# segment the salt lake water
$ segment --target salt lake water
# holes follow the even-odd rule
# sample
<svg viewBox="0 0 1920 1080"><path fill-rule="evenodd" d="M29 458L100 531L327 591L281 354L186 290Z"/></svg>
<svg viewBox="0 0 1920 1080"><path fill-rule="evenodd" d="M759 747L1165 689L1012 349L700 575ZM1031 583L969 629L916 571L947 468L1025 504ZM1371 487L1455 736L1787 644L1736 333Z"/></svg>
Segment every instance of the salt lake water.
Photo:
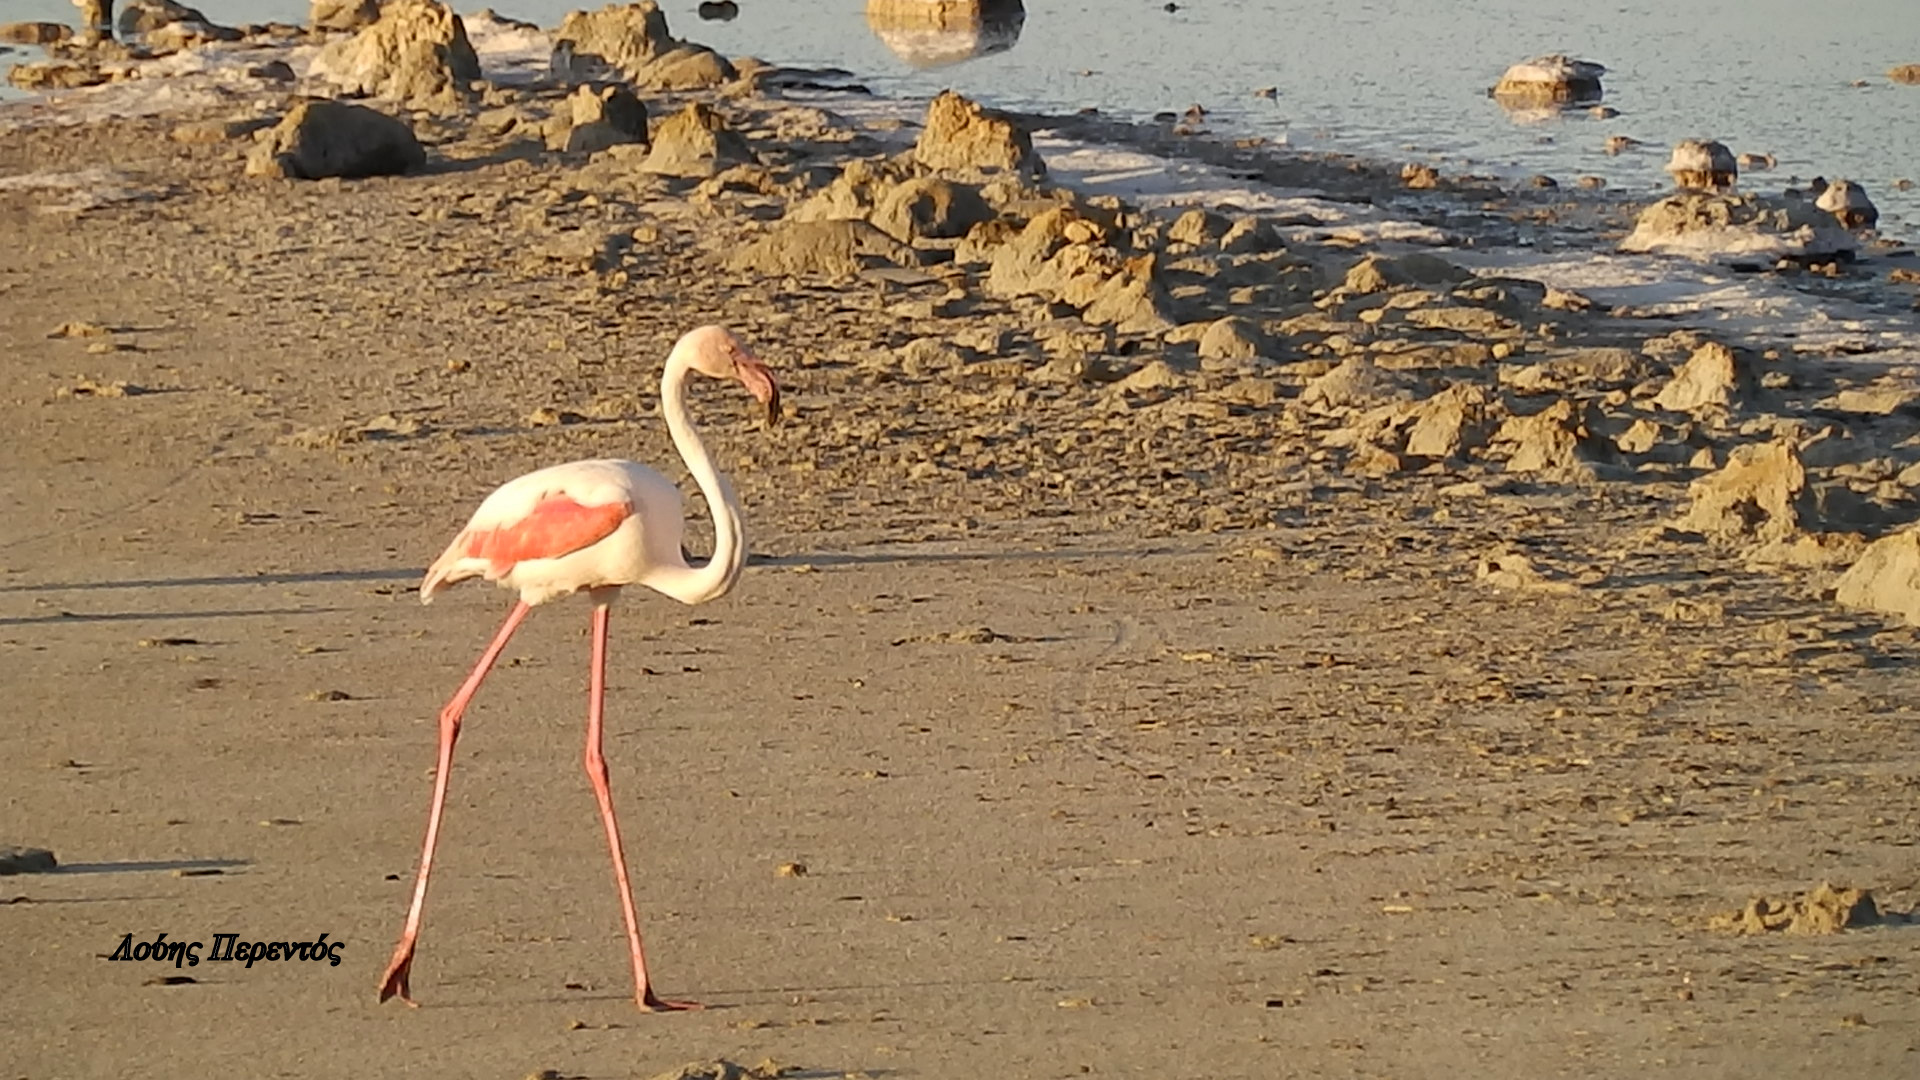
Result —
<svg viewBox="0 0 1920 1080"><path fill-rule="evenodd" d="M924 98L947 86L995 105L1066 113L1085 107L1136 119L1201 103L1216 134L1256 134L1302 147L1437 163L1445 171L1502 175L1601 176L1614 188L1636 193L1664 186L1665 148L1684 137L1716 137L1740 152L1772 153L1779 165L1772 173L1749 173L1743 185L1766 193L1816 175L1860 181L1883 209L1882 230L1911 238L1920 232L1920 187L1901 193L1896 180L1920 181L1920 87L1895 85L1884 74L1896 64L1920 63L1920 0L1689 0L1615 0L1599 3L1546 0L1192 0L1167 13L1161 0L1031 0L1016 36L1002 35L1001 50L943 65L925 41L885 40L866 23L863 0L741 0L731 22L701 21L695 0L665 0L673 31L733 55L751 54L777 63L845 67L878 93ZM1515 116L1484 95L1509 63L1555 50L1606 64L1605 102L1620 115L1603 119L1582 111ZM197 6L217 22L304 21L306 0L206 0ZM555 26L580 0L499 0L491 6L503 14ZM77 12L66 0L0 0L0 20L45 19L72 22ZM1617 156L1605 154L1606 139L1617 134L1642 140L1647 147Z"/></svg>

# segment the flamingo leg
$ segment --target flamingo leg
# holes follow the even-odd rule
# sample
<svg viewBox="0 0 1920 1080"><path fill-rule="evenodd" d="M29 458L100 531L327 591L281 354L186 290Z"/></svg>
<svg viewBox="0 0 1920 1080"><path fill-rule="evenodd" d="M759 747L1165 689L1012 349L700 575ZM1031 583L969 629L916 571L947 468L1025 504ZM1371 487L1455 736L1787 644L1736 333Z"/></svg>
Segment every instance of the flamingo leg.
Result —
<svg viewBox="0 0 1920 1080"><path fill-rule="evenodd" d="M609 774L603 754L603 709L607 644L610 611L608 602L596 596L593 611L588 725L584 758L585 770L595 792L608 841L627 933L636 988L635 997L640 1010L646 1012L698 1009L703 1006L693 1002L662 1000L654 994L649 981L638 923L608 780Z"/></svg>
<svg viewBox="0 0 1920 1080"><path fill-rule="evenodd" d="M428 824L414 892L402 935L380 983L379 1000L383 1002L397 994L408 1006L417 1006L410 996L409 979L432 862L449 782L454 747L465 711L484 678L496 662L510 638L530 611L528 603L518 601L464 683L440 713L437 766Z"/></svg>

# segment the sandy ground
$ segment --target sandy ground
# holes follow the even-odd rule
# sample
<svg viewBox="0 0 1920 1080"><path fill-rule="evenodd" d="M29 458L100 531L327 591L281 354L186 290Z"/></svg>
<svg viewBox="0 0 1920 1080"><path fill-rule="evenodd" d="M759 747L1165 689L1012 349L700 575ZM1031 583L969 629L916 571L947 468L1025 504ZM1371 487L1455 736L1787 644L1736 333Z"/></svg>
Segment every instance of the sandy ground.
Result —
<svg viewBox="0 0 1920 1080"><path fill-rule="evenodd" d="M613 189L576 164L485 162L363 184L240 183L231 145L167 144L161 122L9 134L0 169L113 162L174 195L70 216L4 194L0 251L0 650L9 700L0 734L0 841L53 847L66 871L0 882L0 1076L649 1076L692 1059L775 1060L810 1076L1593 1077L1906 1076L1920 1069L1920 925L1746 938L1708 930L1711 915L1827 881L1865 887L1892 913L1920 904L1915 635L1688 544L1635 545L1684 485L1492 485L1466 505L1309 468L1239 420L1170 422L1145 437L1066 391L1024 398L876 369L861 358L913 340L898 286L751 288L699 262L730 226L664 180ZM659 359L678 330L709 318L739 327L789 387L790 423L763 432L744 397L707 388L694 405L743 498L756 559L732 597L696 610L635 593L615 614L609 755L660 992L707 1002L706 1012L647 1017L632 1010L615 897L580 756L586 662L584 603L537 611L469 715L414 981L419 1011L373 999L406 903L430 782L435 714L505 609L505 596L471 586L422 609L416 575L491 485L539 464L601 454L673 462L652 405ZM104 961L124 934L342 941L342 963L172 966ZM656 246L615 284L531 251L569 215L659 228ZM1477 555L1513 537L1570 580L1603 563L1607 581L1562 591L1497 589L1474 579ZM994 479L939 464L946 445L996 457ZM109 333L49 338L70 319Z"/></svg>

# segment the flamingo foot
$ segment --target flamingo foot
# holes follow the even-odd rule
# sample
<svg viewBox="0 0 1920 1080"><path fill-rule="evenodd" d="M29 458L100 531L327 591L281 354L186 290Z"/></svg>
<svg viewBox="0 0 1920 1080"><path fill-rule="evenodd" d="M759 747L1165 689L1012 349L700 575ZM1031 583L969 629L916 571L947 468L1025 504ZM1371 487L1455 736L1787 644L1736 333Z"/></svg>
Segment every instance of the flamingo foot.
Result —
<svg viewBox="0 0 1920 1080"><path fill-rule="evenodd" d="M637 997L637 1003L640 1011L650 1013L684 1011L698 1011L706 1008L702 1003L687 1001L672 1001L658 998L649 987L643 989Z"/></svg>
<svg viewBox="0 0 1920 1080"><path fill-rule="evenodd" d="M396 995L409 1007L418 1008L418 1003L411 998L409 981L413 950L402 946L392 959L381 981L379 991L379 1001L383 1003Z"/></svg>

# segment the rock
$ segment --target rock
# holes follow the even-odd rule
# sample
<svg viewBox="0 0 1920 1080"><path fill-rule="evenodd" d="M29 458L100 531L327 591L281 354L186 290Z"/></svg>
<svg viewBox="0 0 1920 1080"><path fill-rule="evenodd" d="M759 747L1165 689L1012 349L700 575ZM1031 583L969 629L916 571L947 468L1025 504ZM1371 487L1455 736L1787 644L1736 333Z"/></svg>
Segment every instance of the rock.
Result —
<svg viewBox="0 0 1920 1080"><path fill-rule="evenodd" d="M1219 240L1219 250L1225 254L1258 254L1278 250L1282 246L1280 238L1266 223L1254 216L1243 216L1233 221Z"/></svg>
<svg viewBox="0 0 1920 1080"><path fill-rule="evenodd" d="M727 168L700 182L695 188L696 196L711 199L725 192L740 192L771 196L781 193L781 186L769 169L759 164L742 164Z"/></svg>
<svg viewBox="0 0 1920 1080"><path fill-rule="evenodd" d="M1098 356L1111 352L1115 344L1115 334L1111 327L1090 325L1080 318L1062 318L1040 323L1032 327L1030 332L1034 339L1040 342L1043 350L1051 356L1068 356L1077 357Z"/></svg>
<svg viewBox="0 0 1920 1080"><path fill-rule="evenodd" d="M1490 411L1487 391L1479 384L1459 383L1413 406L1411 411L1412 423L1408 426L1404 453L1410 456L1440 460L1459 458L1485 444L1489 425Z"/></svg>
<svg viewBox="0 0 1920 1080"><path fill-rule="evenodd" d="M1833 396L1818 403L1820 409L1874 416L1886 416L1901 412L1913 412L1920 397L1920 389L1897 381L1866 388L1853 388L1843 389Z"/></svg>
<svg viewBox="0 0 1920 1080"><path fill-rule="evenodd" d="M826 186L814 192L788 212L788 218L795 221L849 219L865 220L870 218L882 195L902 179L903 173L889 163L854 157L845 163L840 173Z"/></svg>
<svg viewBox="0 0 1920 1080"><path fill-rule="evenodd" d="M631 77L678 44L670 35L666 18L654 0L642 0L638 3L610 4L594 12L575 11L569 13L556 33L552 65L554 71L585 74L596 65Z"/></svg>
<svg viewBox="0 0 1920 1080"><path fill-rule="evenodd" d="M246 175L312 180L327 177L357 178L403 173L424 165L427 154L406 122L361 105L337 101L311 100L299 102L264 140L255 146L246 160Z"/></svg>
<svg viewBox="0 0 1920 1080"><path fill-rule="evenodd" d="M0 23L0 41L30 45L43 45L67 42L72 36L72 31L64 24L42 21Z"/></svg>
<svg viewBox="0 0 1920 1080"><path fill-rule="evenodd" d="M275 121L268 118L250 118L242 120L213 120L189 122L174 126L169 132L169 137L172 141L190 144L212 144L248 136L259 130L274 126Z"/></svg>
<svg viewBox="0 0 1920 1080"><path fill-rule="evenodd" d="M984 284L987 291L994 296L1009 298L1030 295L1052 295L1058 291L1059 277L1051 262L1052 257L1067 244L1067 229L1082 222L1078 214L1072 207L1057 207L1035 215L1016 235L997 246L993 251L989 273Z"/></svg>
<svg viewBox="0 0 1920 1080"><path fill-rule="evenodd" d="M1114 383L1113 388L1120 393L1138 393L1161 389L1175 389L1185 384L1183 377L1163 359L1154 359Z"/></svg>
<svg viewBox="0 0 1920 1080"><path fill-rule="evenodd" d="M1920 85L1920 64L1906 64L1893 67L1888 73L1889 79L1897 84L1912 85Z"/></svg>
<svg viewBox="0 0 1920 1080"><path fill-rule="evenodd" d="M733 80L738 74L732 63L711 49L697 44L683 43L667 52L634 76L636 85L643 89L667 91L684 91L712 88Z"/></svg>
<svg viewBox="0 0 1920 1080"><path fill-rule="evenodd" d="M931 170L975 174L992 170L1005 170L1036 178L1045 176L1045 165L1033 149L1029 134L1009 119L949 90L941 93L930 103L923 130L913 149L914 160Z"/></svg>
<svg viewBox="0 0 1920 1080"><path fill-rule="evenodd" d="M122 9L118 22L119 33L124 37L140 39L140 43L154 54L165 54L208 43L238 41L244 36L236 29L215 25L198 10L171 0L130 0Z"/></svg>
<svg viewBox="0 0 1920 1080"><path fill-rule="evenodd" d="M1607 71L1601 64L1554 54L1535 58L1509 67L1492 91L1493 97L1504 105L1527 107L1555 104L1591 103L1602 98L1601 76Z"/></svg>
<svg viewBox="0 0 1920 1080"><path fill-rule="evenodd" d="M1641 141L1622 135L1612 135L1605 141L1604 148L1609 155L1616 155L1626 152L1644 145Z"/></svg>
<svg viewBox="0 0 1920 1080"><path fill-rule="evenodd" d="M705 178L733 165L757 163L757 158L743 137L730 129L719 113L704 103L695 101L662 122L652 136L652 150L641 165L642 170L663 175Z"/></svg>
<svg viewBox="0 0 1920 1080"><path fill-rule="evenodd" d="M1151 254L1128 257L1104 243L1114 233L1109 224L1069 206L1057 206L1034 216L1018 235L994 249L984 288L990 295L1006 298L1038 296L1081 308L1084 320L1128 332L1159 332L1175 325L1170 299L1159 277L1157 259Z"/></svg>
<svg viewBox="0 0 1920 1080"><path fill-rule="evenodd" d="M752 1066L743 1066L725 1059L692 1062L649 1078L649 1080L778 1080L792 1070L771 1059L764 1060Z"/></svg>
<svg viewBox="0 0 1920 1080"><path fill-rule="evenodd" d="M766 276L795 276L813 274L838 279L855 276L872 263L880 262L909 268L919 264L916 252L864 221L847 220L803 222L784 222L764 237L742 250L729 262L730 270L754 272Z"/></svg>
<svg viewBox="0 0 1920 1080"><path fill-rule="evenodd" d="M1835 587L1835 601L1844 607L1898 616L1910 625L1920 626L1920 533L1908 531L1887 536L1870 545L1863 555L1839 579Z"/></svg>
<svg viewBox="0 0 1920 1080"><path fill-rule="evenodd" d="M272 60L261 64L249 66L244 73L250 77L273 82L293 82L296 78L296 74L291 66L284 61Z"/></svg>
<svg viewBox="0 0 1920 1080"><path fill-rule="evenodd" d="M1261 356L1268 350L1269 344L1264 333L1258 325L1250 320L1235 316L1220 319L1208 326L1198 345L1199 353L1203 358L1226 359L1249 359Z"/></svg>
<svg viewBox="0 0 1920 1080"><path fill-rule="evenodd" d="M106 326L86 320L68 320L56 326L45 335L50 339L88 338L111 336L114 331Z"/></svg>
<svg viewBox="0 0 1920 1080"><path fill-rule="evenodd" d="M1880 924L1884 918L1868 891L1852 888L1838 889L1824 881L1807 895L1783 900L1766 897L1754 897L1742 911L1721 913L1709 919L1709 928L1716 931L1744 935L1757 935L1775 932L1794 934L1834 934L1846 929Z"/></svg>
<svg viewBox="0 0 1920 1080"><path fill-rule="evenodd" d="M1573 582L1551 578L1541 572L1530 557L1508 545L1503 545L1477 559L1475 576L1482 584L1510 590L1568 594L1578 591L1578 586Z"/></svg>
<svg viewBox="0 0 1920 1080"><path fill-rule="evenodd" d="M1754 380L1732 349L1718 342L1707 342L1698 347L1653 400L1658 407L1676 412L1691 412L1708 407L1731 407L1751 388Z"/></svg>
<svg viewBox="0 0 1920 1080"><path fill-rule="evenodd" d="M1862 187L1849 180L1842 179L1831 182L1815 201L1816 208L1831 213L1843 228L1850 229L1870 228L1877 224L1878 211Z"/></svg>
<svg viewBox="0 0 1920 1080"><path fill-rule="evenodd" d="M481 69L460 17L436 0L387 0L376 22L349 37L335 40L324 46L314 61L312 72L354 93L383 97L416 105L449 105L471 94L470 84L481 78Z"/></svg>
<svg viewBox="0 0 1920 1080"><path fill-rule="evenodd" d="M1575 389L1602 389L1633 386L1650 375L1652 366L1644 355L1627 349L1602 347L1579 349L1549 356L1526 366L1502 368L1500 376L1502 384L1527 393L1560 392Z"/></svg>
<svg viewBox="0 0 1920 1080"><path fill-rule="evenodd" d="M1813 515L1806 476L1799 454L1792 443L1785 440L1762 444L1749 444L1734 449L1724 469L1695 480L1690 487L1691 505L1676 527L1722 541L1755 539L1763 542L1786 540L1801 530L1802 522Z"/></svg>
<svg viewBox="0 0 1920 1080"><path fill-rule="evenodd" d="M57 867L57 861L53 852L46 849L8 845L0 845L0 876L53 872Z"/></svg>
<svg viewBox="0 0 1920 1080"><path fill-rule="evenodd" d="M1367 256L1349 270L1341 286L1341 291L1357 294L1368 294L1403 286L1443 284L1468 281L1476 277L1473 273L1429 254L1416 252L1396 258L1376 254Z"/></svg>
<svg viewBox="0 0 1920 1080"><path fill-rule="evenodd" d="M966 360L957 349L943 339L923 336L894 351L900 371L911 376L920 376L932 373L954 371L963 366Z"/></svg>
<svg viewBox="0 0 1920 1080"><path fill-rule="evenodd" d="M315 31L355 31L370 25L379 19L383 0L312 0L309 10L309 26Z"/></svg>
<svg viewBox="0 0 1920 1080"><path fill-rule="evenodd" d="M1401 180L1411 190L1429 190L1437 188L1440 183L1440 175L1437 169L1424 163L1407 163L1401 168Z"/></svg>
<svg viewBox="0 0 1920 1080"><path fill-rule="evenodd" d="M570 12L554 36L551 70L575 79L624 78L643 90L686 90L711 88L738 76L732 64L707 47L673 39L666 19L655 0L641 0L637 3L611 4L595 12Z"/></svg>
<svg viewBox="0 0 1920 1080"><path fill-rule="evenodd" d="M1299 399L1302 405L1324 411L1339 411L1391 397L1404 396L1404 391L1390 374L1382 370L1363 352L1348 357L1337 366L1306 384Z"/></svg>
<svg viewBox="0 0 1920 1080"><path fill-rule="evenodd" d="M116 23L118 33L123 37L132 37L150 34L170 24L185 22L211 26L211 22L198 10L171 0L125 0ZM240 36L235 31L234 40Z"/></svg>
<svg viewBox="0 0 1920 1080"><path fill-rule="evenodd" d="M1515 321L1537 318L1541 308L1545 306L1550 290L1539 282L1526 279L1492 276L1476 277L1470 275L1456 283L1448 293L1449 299L1474 307L1483 308ZM1426 283L1439 284L1443 282L1433 281Z"/></svg>
<svg viewBox="0 0 1920 1080"><path fill-rule="evenodd" d="M1717 191L1729 188L1736 182L1738 174L1737 160L1728 147L1718 141L1687 139L1676 145L1664 170L1674 176L1677 184L1680 188Z"/></svg>
<svg viewBox="0 0 1920 1080"><path fill-rule="evenodd" d="M163 55L215 42L237 41L241 37L239 30L193 21L178 21L165 24L143 35L142 42L146 48L156 55Z"/></svg>
<svg viewBox="0 0 1920 1080"><path fill-rule="evenodd" d="M1517 337L1521 329L1517 323L1495 311L1468 306L1436 306L1408 309L1403 316L1408 325L1433 330L1448 330L1472 338Z"/></svg>
<svg viewBox="0 0 1920 1080"><path fill-rule="evenodd" d="M732 0L703 0L697 7L697 16L705 21L731 21L738 16L738 5Z"/></svg>
<svg viewBox="0 0 1920 1080"><path fill-rule="evenodd" d="M1003 218L997 218L972 227L954 250L954 260L958 265L990 265L998 249L1021 233L1022 228Z"/></svg>
<svg viewBox="0 0 1920 1080"><path fill-rule="evenodd" d="M1851 255L1858 247L1857 241L1837 224L1832 216L1803 201L1689 192L1663 198L1642 211L1631 234L1621 244L1621 250L1633 253L1663 253L1732 261L1772 261L1782 258L1811 258Z"/></svg>
<svg viewBox="0 0 1920 1080"><path fill-rule="evenodd" d="M625 85L610 83L588 83L578 86L567 98L564 111L558 114L567 121L563 128L548 131L547 145L549 149L573 153L596 153L618 144L648 143L648 116L644 105Z"/></svg>
<svg viewBox="0 0 1920 1080"><path fill-rule="evenodd" d="M1341 288L1345 292L1363 295L1386 291L1396 283L1388 274L1392 262L1386 256L1368 255L1350 269L1343 280Z"/></svg>
<svg viewBox="0 0 1920 1080"><path fill-rule="evenodd" d="M468 15L466 20L471 26L483 27L492 32L500 33L519 32L545 35L537 22L502 15L490 7L484 7Z"/></svg>
<svg viewBox="0 0 1920 1080"><path fill-rule="evenodd" d="M871 223L902 243L921 238L947 239L965 237L974 226L995 219L997 215L975 188L938 177L923 177L905 181L887 189L872 211Z"/></svg>
<svg viewBox="0 0 1920 1080"><path fill-rule="evenodd" d="M1118 272L1104 281L1086 304L1081 316L1088 322L1097 325L1110 325L1120 332L1138 333L1157 332L1176 325L1170 309L1170 301L1156 273L1157 258L1149 253L1126 260Z"/></svg>
<svg viewBox="0 0 1920 1080"><path fill-rule="evenodd" d="M1506 471L1517 473L1538 473L1562 481L1591 482L1599 477L1600 467L1611 463L1614 449L1611 444L1597 437L1593 430L1594 411L1590 404L1582 406L1567 398L1560 398L1540 412L1527 416L1513 416L1506 419L1493 437L1492 443L1508 447Z"/></svg>
<svg viewBox="0 0 1920 1080"><path fill-rule="evenodd" d="M99 85L109 81L111 76L96 66L56 62L16 64L7 71L7 80L14 86L27 90L50 89L68 89Z"/></svg>
<svg viewBox="0 0 1920 1080"><path fill-rule="evenodd" d="M73 0L74 5L80 9L81 42L94 45L113 42L113 23L112 12L114 0Z"/></svg>
<svg viewBox="0 0 1920 1080"><path fill-rule="evenodd" d="M1196 247L1211 246L1217 243L1227 228L1226 219L1220 214L1207 210L1195 208L1184 212L1168 227L1165 238L1168 243L1177 243Z"/></svg>

